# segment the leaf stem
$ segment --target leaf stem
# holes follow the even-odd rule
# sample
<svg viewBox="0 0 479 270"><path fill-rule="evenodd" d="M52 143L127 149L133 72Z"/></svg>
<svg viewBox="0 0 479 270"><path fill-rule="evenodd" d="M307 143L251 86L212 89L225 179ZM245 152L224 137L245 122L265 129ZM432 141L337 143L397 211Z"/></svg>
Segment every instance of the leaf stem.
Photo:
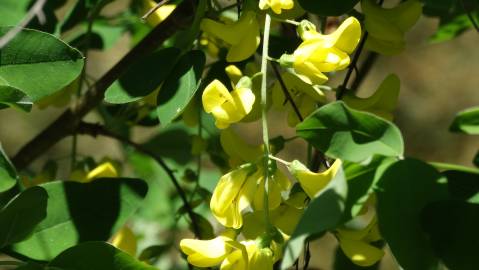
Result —
<svg viewBox="0 0 479 270"><path fill-rule="evenodd" d="M267 111L267 73L269 37L270 34L271 18L269 14L266 14L264 27L261 66L262 79L261 84L261 111L262 133L264 148L263 146L264 152L263 160L264 179L265 191L263 204L265 221L266 227L268 231L271 227L269 216L269 199L268 197L269 193L268 186L269 188L270 172L269 168L270 160L269 136L268 132Z"/></svg>
<svg viewBox="0 0 479 270"><path fill-rule="evenodd" d="M292 162L288 162L280 158L276 157L272 155L269 155L269 158L279 162L285 165L285 166L289 166L291 163Z"/></svg>

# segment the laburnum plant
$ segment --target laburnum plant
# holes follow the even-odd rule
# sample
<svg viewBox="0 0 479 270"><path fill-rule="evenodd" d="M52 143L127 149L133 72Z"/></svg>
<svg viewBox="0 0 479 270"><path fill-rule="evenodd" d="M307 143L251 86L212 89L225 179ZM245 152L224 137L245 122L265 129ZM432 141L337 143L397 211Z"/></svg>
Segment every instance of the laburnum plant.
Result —
<svg viewBox="0 0 479 270"><path fill-rule="evenodd" d="M377 56L391 57L403 53L407 45L406 35L423 15L439 18L440 24L432 39L437 42L452 39L470 28L479 29L478 0L334 0L154 0L0 0L0 110L16 110L26 118L35 111L61 107L65 111L40 132L10 157L0 146L0 268L26 270L48 270L219 269L232 270L312 269L311 260L324 257L309 246L324 235L333 236L335 247L334 270L378 269L385 255L400 269L412 270L459 269L479 269L479 169L406 157L401 132L393 120L400 93L401 77L392 73L384 78L369 97L359 97L356 92ZM79 136L108 137L121 143L122 159L112 155L96 159L78 144ZM94 74L92 50L108 51L125 35L132 47L103 75ZM479 106L459 111L449 131L473 135L479 135ZM58 159L42 159L43 165L31 165L59 141L71 136L70 165ZM133 134L139 128L148 129L149 139L141 143ZM305 147L287 155L283 152L294 141ZM285 126L279 136L269 136L271 126Z"/></svg>

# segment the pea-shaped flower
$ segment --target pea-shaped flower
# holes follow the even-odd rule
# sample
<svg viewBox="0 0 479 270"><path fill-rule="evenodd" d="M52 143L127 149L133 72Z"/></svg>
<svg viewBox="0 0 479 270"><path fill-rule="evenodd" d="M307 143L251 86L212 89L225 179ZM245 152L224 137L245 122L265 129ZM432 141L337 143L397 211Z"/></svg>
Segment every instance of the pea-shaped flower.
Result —
<svg viewBox="0 0 479 270"><path fill-rule="evenodd" d="M237 62L245 60L254 54L260 42L260 37L259 26L255 12L249 11L245 11L236 23L225 24L209 19L203 19L200 25L201 29L211 35L226 42L230 47L227 54L226 59L229 62Z"/></svg>
<svg viewBox="0 0 479 270"><path fill-rule="evenodd" d="M237 134L236 134L232 128L221 130L220 135L220 142L223 149L229 157L230 166L235 167L248 162L254 162L263 155L263 145L251 145L246 142Z"/></svg>
<svg viewBox="0 0 479 270"><path fill-rule="evenodd" d="M292 162L288 166L288 168L292 174L298 181L303 189L310 198L314 198L319 192L325 188L328 184L336 175L340 169L342 165L341 160L337 159L332 165L332 166L323 172L316 173L311 171L305 166L303 164L296 160Z"/></svg>
<svg viewBox="0 0 479 270"><path fill-rule="evenodd" d="M313 24L304 20L300 25L298 31L303 41L292 55L283 55L280 60L283 65L292 66L301 79L310 84L322 84L329 79L323 72L330 72L345 69L350 63L350 59L349 55L354 51L361 37L361 29L359 21L353 17L348 17L339 27L336 31L328 35L324 35L317 32Z"/></svg>
<svg viewBox="0 0 479 270"><path fill-rule="evenodd" d="M292 0L260 0L259 4L259 8L263 10L270 8L277 14L281 14L283 9L286 10L292 9L294 6L294 1Z"/></svg>
<svg viewBox="0 0 479 270"><path fill-rule="evenodd" d="M405 33L415 25L422 13L422 6L420 2L416 0L409 0L404 2L393 8L383 8L376 4L374 0L363 0L361 3L362 10L365 15L364 25L369 34L368 38L366 42L366 47L371 50L386 55L392 55L400 53L404 50L406 45L405 38Z"/></svg>
<svg viewBox="0 0 479 270"><path fill-rule="evenodd" d="M215 123L218 128L221 129L227 128L230 124L238 122L248 114L252 109L255 100L255 96L251 89L251 80L247 77L243 77L237 84L235 89L231 92L218 80L215 80L208 85L205 89L202 96L202 101L204 109L207 113L211 113L214 117L216 121Z"/></svg>

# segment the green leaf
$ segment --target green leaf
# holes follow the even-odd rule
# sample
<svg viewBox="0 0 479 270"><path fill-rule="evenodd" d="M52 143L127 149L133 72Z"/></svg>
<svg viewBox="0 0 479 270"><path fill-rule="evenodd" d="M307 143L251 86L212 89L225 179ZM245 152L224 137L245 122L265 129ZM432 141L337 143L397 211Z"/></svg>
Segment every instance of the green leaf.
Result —
<svg viewBox="0 0 479 270"><path fill-rule="evenodd" d="M181 114L200 86L200 81L205 63L205 56L203 52L197 50L193 50L181 56L170 75L165 81L160 90L157 100L158 105L157 110L160 122L164 127L169 124Z"/></svg>
<svg viewBox="0 0 479 270"><path fill-rule="evenodd" d="M160 257L169 251L172 245L170 244L165 244L161 245L156 245L150 246L146 248L142 251L138 257L139 260L149 262L150 264L154 264Z"/></svg>
<svg viewBox="0 0 479 270"><path fill-rule="evenodd" d="M473 270L477 269L477 252L479 249L479 234L477 230L479 226L479 205L455 200L446 200L427 204L422 213L422 223L424 230L430 238L435 252L442 260L448 269L457 270Z"/></svg>
<svg viewBox="0 0 479 270"><path fill-rule="evenodd" d="M160 157L170 159L174 161L180 165L185 165L192 160L191 149L192 146L191 139L192 134L185 128L180 125L171 125L161 130L161 132L152 138L142 146L150 150L156 155Z"/></svg>
<svg viewBox="0 0 479 270"><path fill-rule="evenodd" d="M386 158L376 157L368 163L364 164L345 162L344 167L346 177L348 186L348 195L346 203L345 212L343 219L345 221L349 220L354 217L357 216L370 196L374 191L377 182L386 168L394 162L394 158Z"/></svg>
<svg viewBox="0 0 479 270"><path fill-rule="evenodd" d="M22 20L26 13L29 5L31 1L29 0L0 0L0 26L16 25Z"/></svg>
<svg viewBox="0 0 479 270"><path fill-rule="evenodd" d="M66 249L84 241L106 241L122 226L130 215L139 207L147 193L147 186L145 182L139 179L117 178L94 179L91 183L80 183L69 181L60 181L52 182L41 185L48 193L49 198L47 212L47 218L38 225L30 238L11 246L12 251L32 259L45 261L50 260Z"/></svg>
<svg viewBox="0 0 479 270"><path fill-rule="evenodd" d="M438 260L433 251L428 238L421 228L421 222L420 215L423 207L432 202L448 198L447 188L445 183L446 179L430 165L421 161L413 159L405 159L397 162L390 166L382 175L378 185L377 197L378 201L377 210L379 227L381 234L388 244L392 252L400 265L405 269L414 270L437 269L438 264Z"/></svg>
<svg viewBox="0 0 479 270"><path fill-rule="evenodd" d="M451 170L446 171L441 173L446 176L448 180L448 186L449 192L452 198L469 202L479 204L479 174L477 171L476 173L467 171Z"/></svg>
<svg viewBox="0 0 479 270"><path fill-rule="evenodd" d="M20 193L9 202L0 212L0 248L21 241L30 235L34 229L46 216L48 193L41 187L32 187Z"/></svg>
<svg viewBox="0 0 479 270"><path fill-rule="evenodd" d="M6 191L10 189L17 183L17 179L18 179L17 173L13 165L4 151L2 146L0 143L0 192L2 192Z"/></svg>
<svg viewBox="0 0 479 270"><path fill-rule="evenodd" d="M281 269L287 269L293 265L295 261L299 256L302 250L304 242L307 238L319 235L330 229L335 228L339 223L343 214L347 195L347 185L343 169L340 169L336 175L326 187L310 203L308 207L305 211L291 237L285 246L283 260L281 265Z"/></svg>
<svg viewBox="0 0 479 270"><path fill-rule="evenodd" d="M19 109L29 113L30 109L31 111L32 103L24 93L15 88L8 86L4 85L0 85L0 110L7 107L11 107Z"/></svg>
<svg viewBox="0 0 479 270"><path fill-rule="evenodd" d="M155 270L156 268L139 261L122 251L104 242L86 242L66 250L48 264L50 268L69 270Z"/></svg>
<svg viewBox="0 0 479 270"><path fill-rule="evenodd" d="M125 74L120 77L119 84L115 87L110 87L105 94L105 101L117 104L132 102L142 98L153 92L155 90L167 79L179 57L180 50L176 48L166 48L155 52L139 60L129 67Z"/></svg>
<svg viewBox="0 0 479 270"><path fill-rule="evenodd" d="M450 127L450 131L455 132L463 133L473 135L479 135L479 106L473 107L460 112L456 116L453 122Z"/></svg>
<svg viewBox="0 0 479 270"><path fill-rule="evenodd" d="M69 46L52 35L34 30L24 29L13 38L4 48L0 49L0 84L9 86L17 89L25 93L34 102L39 100L44 97L51 95L69 85L81 72L84 64L83 57L79 51ZM10 27L0 27L0 37L12 28Z"/></svg>
<svg viewBox="0 0 479 270"><path fill-rule="evenodd" d="M354 162L359 162L364 160L377 154L385 156L402 156L404 149L402 136L398 128L392 123L377 116L370 113L358 111L350 108L341 101L337 101L323 106L317 110L296 127L297 135L308 141L316 148L331 157Z"/></svg>
<svg viewBox="0 0 479 270"><path fill-rule="evenodd" d="M302 8L309 12L314 13L321 16L339 16L344 14L353 9L355 5L360 1L358 0L343 0L339 1L335 0L297 0Z"/></svg>

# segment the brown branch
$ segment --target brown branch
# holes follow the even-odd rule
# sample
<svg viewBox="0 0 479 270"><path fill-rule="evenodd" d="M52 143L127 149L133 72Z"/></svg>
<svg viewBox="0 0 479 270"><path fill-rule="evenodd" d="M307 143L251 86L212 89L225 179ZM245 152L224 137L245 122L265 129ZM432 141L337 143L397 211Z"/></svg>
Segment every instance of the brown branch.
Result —
<svg viewBox="0 0 479 270"><path fill-rule="evenodd" d="M22 170L26 167L34 160L62 139L74 132L81 119L89 112L101 103L104 97L104 93L113 82L117 79L135 62L142 57L152 52L161 45L164 41L175 33L179 29L188 27L191 24L194 13L196 0L186 0L181 3L167 19L157 26L139 43L131 50L114 66L88 90L75 107L66 111L38 135L25 145L21 149L12 160L18 170Z"/></svg>
<svg viewBox="0 0 479 270"><path fill-rule="evenodd" d="M201 238L201 234L192 208L188 201L187 197L184 191L180 185L174 174L174 172L166 163L162 158L154 152L140 144L134 142L128 138L125 137L108 130L103 126L99 124L95 124L83 122L80 122L77 127L75 133L79 134L88 135L95 137L99 135L115 139L128 145L129 145L138 151L154 159L162 167L169 177L171 181L175 187L191 220L194 234L197 238Z"/></svg>

